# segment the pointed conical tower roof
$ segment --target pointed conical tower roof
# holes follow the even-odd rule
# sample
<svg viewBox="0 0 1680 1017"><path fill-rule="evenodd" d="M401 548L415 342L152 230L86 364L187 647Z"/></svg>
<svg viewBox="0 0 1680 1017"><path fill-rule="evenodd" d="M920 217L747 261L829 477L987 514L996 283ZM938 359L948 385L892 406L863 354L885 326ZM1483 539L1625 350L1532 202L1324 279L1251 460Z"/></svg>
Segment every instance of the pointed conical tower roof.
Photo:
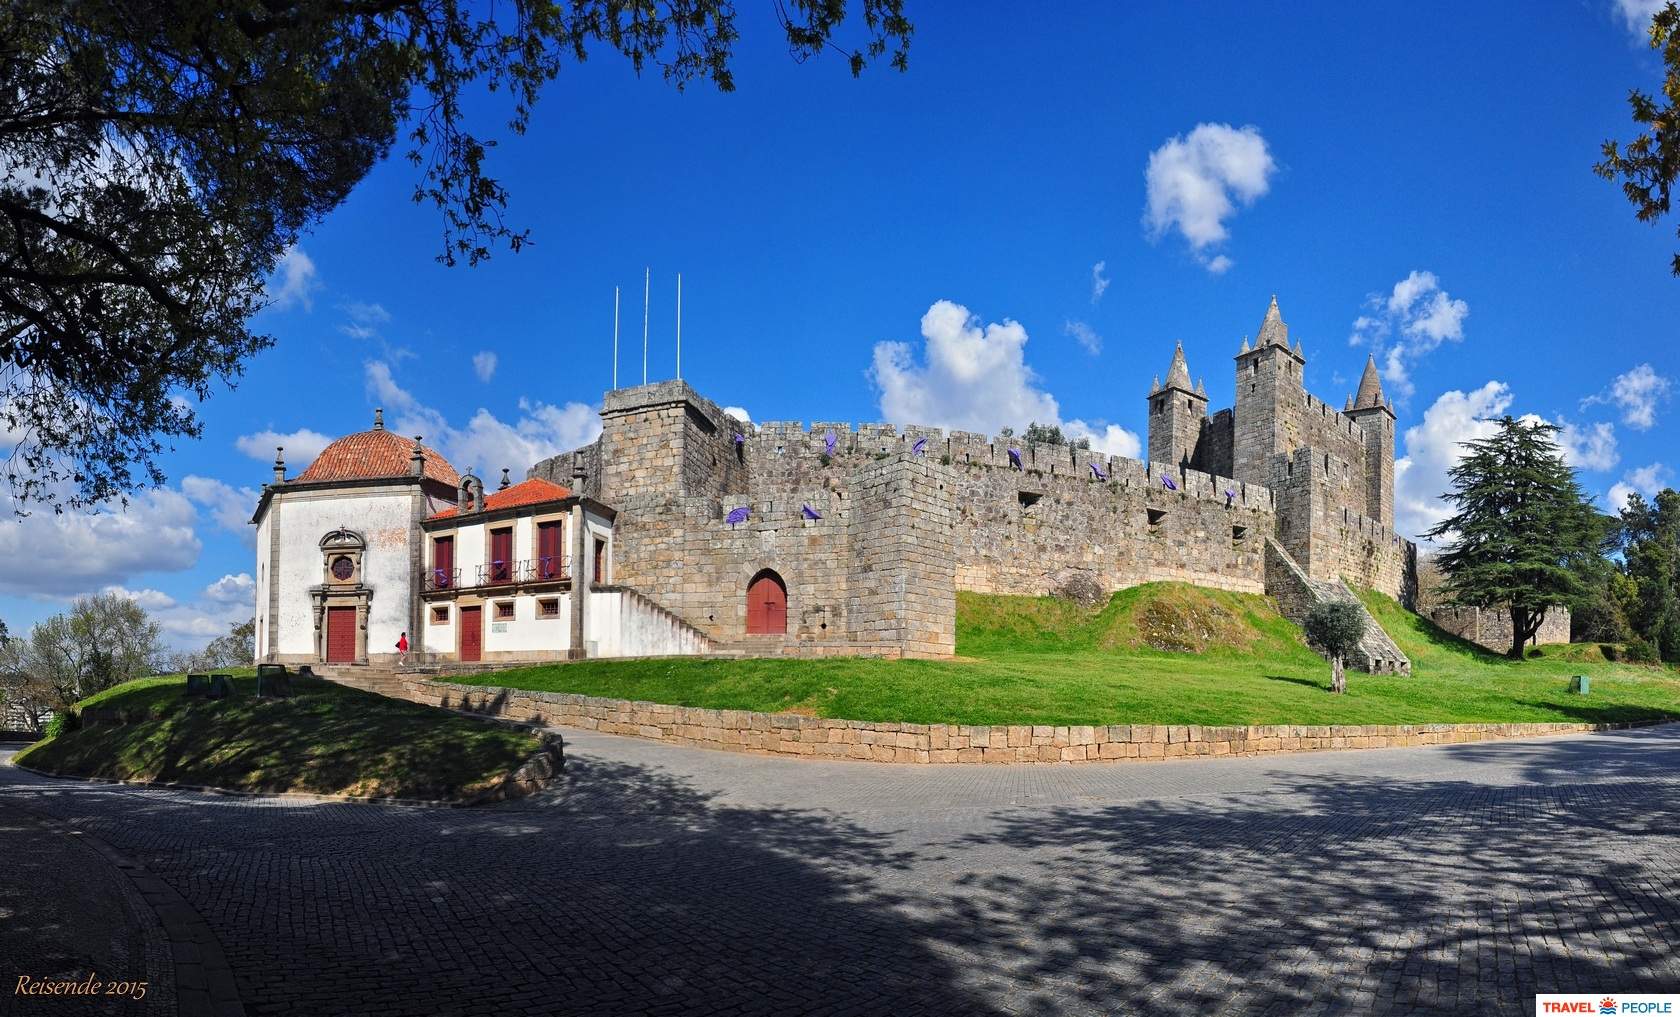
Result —
<svg viewBox="0 0 1680 1017"><path fill-rule="evenodd" d="M1170 366L1166 382L1166 388L1177 388L1187 392L1194 392L1180 341L1177 347Z"/></svg>
<svg viewBox="0 0 1680 1017"><path fill-rule="evenodd" d="M1250 348L1247 335L1245 333L1239 353L1240 354L1245 354L1250 352Z"/></svg>
<svg viewBox="0 0 1680 1017"><path fill-rule="evenodd" d="M1385 405L1379 374L1374 362L1374 355L1369 355L1354 403L1355 408L1381 407Z"/></svg>
<svg viewBox="0 0 1680 1017"><path fill-rule="evenodd" d="M1256 341L1256 349L1270 344L1280 345L1288 349L1288 329L1281 316L1275 295L1273 295L1270 305L1266 313Z"/></svg>

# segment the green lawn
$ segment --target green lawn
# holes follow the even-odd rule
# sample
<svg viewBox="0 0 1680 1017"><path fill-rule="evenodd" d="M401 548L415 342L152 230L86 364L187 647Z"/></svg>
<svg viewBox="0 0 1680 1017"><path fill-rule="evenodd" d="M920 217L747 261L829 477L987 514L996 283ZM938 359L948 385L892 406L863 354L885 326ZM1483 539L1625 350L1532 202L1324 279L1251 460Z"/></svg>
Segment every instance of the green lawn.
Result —
<svg viewBox="0 0 1680 1017"><path fill-rule="evenodd" d="M1277 615L1265 598L1167 583L1123 590L1098 610L1049 599L958 594L956 661L671 659L578 662L491 673L453 681L714 708L783 712L872 721L978 724L1404 724L1458 722L1637 721L1680 715L1680 677L1673 670L1609 663L1588 647L1547 647L1544 657L1515 663L1443 632L1378 594L1366 601L1415 665L1412 677L1349 674L1349 695L1329 695L1329 666L1301 643L1298 628ZM1572 674L1591 675L1589 697L1567 692Z"/></svg>
<svg viewBox="0 0 1680 1017"><path fill-rule="evenodd" d="M541 747L532 735L317 679L293 677L296 699L256 702L254 670L234 671L237 695L222 700L186 700L184 676L138 679L91 697L78 707L152 711L158 719L122 726L85 727L39 743L17 755L17 761L38 769L69 775L172 782L262 792L295 791L388 798L455 799L492 787Z"/></svg>

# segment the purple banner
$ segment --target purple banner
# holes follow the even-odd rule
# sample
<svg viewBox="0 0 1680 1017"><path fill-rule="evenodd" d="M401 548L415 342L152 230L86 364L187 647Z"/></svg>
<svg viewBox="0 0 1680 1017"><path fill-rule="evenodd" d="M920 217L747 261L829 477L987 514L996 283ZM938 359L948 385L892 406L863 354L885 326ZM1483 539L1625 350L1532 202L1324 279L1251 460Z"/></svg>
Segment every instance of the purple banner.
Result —
<svg viewBox="0 0 1680 1017"><path fill-rule="evenodd" d="M749 518L750 510L747 506L742 506L731 510L726 517L725 522L730 525L734 525L744 522Z"/></svg>
<svg viewBox="0 0 1680 1017"><path fill-rule="evenodd" d="M1177 486L1170 476L1162 474L1160 478L1163 484L1166 489L1175 491L1178 490Z"/></svg>

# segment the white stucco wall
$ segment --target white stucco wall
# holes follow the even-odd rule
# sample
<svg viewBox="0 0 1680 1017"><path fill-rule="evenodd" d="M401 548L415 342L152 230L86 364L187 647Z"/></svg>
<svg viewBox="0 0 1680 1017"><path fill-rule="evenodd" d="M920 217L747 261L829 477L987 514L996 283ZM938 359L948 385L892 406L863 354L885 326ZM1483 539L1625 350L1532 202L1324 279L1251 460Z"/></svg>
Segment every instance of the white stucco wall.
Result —
<svg viewBox="0 0 1680 1017"><path fill-rule="evenodd" d="M316 654L310 588L322 584L325 576L320 540L341 526L360 533L367 542L363 563L362 581L371 591L367 646L369 655L394 654L398 637L410 626L411 580L409 569L409 542L413 493L348 492L303 495L290 493L274 498L264 522L278 521L280 536L279 562L269 563L272 581L279 582L279 623L275 649L279 654L304 656ZM259 532L259 556L269 543Z"/></svg>
<svg viewBox="0 0 1680 1017"><path fill-rule="evenodd" d="M255 615L256 619L255 644L256 659L260 661L267 654L270 634L268 630L269 626L270 580L269 567L271 536L270 522L273 512L266 512L257 528L256 543L256 560Z"/></svg>
<svg viewBox="0 0 1680 1017"><path fill-rule="evenodd" d="M698 655L710 652L710 642L697 631L643 597L631 591L590 591L585 613L585 643L591 657Z"/></svg>
<svg viewBox="0 0 1680 1017"><path fill-rule="evenodd" d="M509 598L495 598L486 602L484 621L484 649L487 654L507 652L562 653L568 648L570 627L570 594L549 594L541 596L525 595L513 597L515 618L501 622L494 618L494 605ZM554 618L537 618L537 599L560 599L559 613Z"/></svg>
<svg viewBox="0 0 1680 1017"><path fill-rule="evenodd" d="M455 624L459 614L454 604L445 602L426 604L426 627L424 631L424 641L414 641L418 647L428 653L455 653ZM433 607L449 607L449 620L440 626L431 620Z"/></svg>

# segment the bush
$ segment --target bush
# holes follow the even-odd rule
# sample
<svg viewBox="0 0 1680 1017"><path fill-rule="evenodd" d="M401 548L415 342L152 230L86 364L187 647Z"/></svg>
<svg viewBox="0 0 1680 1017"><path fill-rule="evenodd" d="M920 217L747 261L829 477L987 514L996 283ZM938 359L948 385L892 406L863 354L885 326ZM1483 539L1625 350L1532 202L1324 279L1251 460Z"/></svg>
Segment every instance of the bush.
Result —
<svg viewBox="0 0 1680 1017"><path fill-rule="evenodd" d="M1343 657L1357 645L1363 637L1365 628L1365 617L1360 605L1349 601L1330 601L1313 605L1302 628L1309 642L1332 657Z"/></svg>
<svg viewBox="0 0 1680 1017"><path fill-rule="evenodd" d="M81 726L79 715L75 710L63 710L55 712L45 728L44 737L48 739L56 738L68 731L78 730Z"/></svg>
<svg viewBox="0 0 1680 1017"><path fill-rule="evenodd" d="M1627 643L1622 654L1622 659L1629 663L1638 664L1657 664L1661 662L1661 656L1657 648L1650 643L1636 638Z"/></svg>

